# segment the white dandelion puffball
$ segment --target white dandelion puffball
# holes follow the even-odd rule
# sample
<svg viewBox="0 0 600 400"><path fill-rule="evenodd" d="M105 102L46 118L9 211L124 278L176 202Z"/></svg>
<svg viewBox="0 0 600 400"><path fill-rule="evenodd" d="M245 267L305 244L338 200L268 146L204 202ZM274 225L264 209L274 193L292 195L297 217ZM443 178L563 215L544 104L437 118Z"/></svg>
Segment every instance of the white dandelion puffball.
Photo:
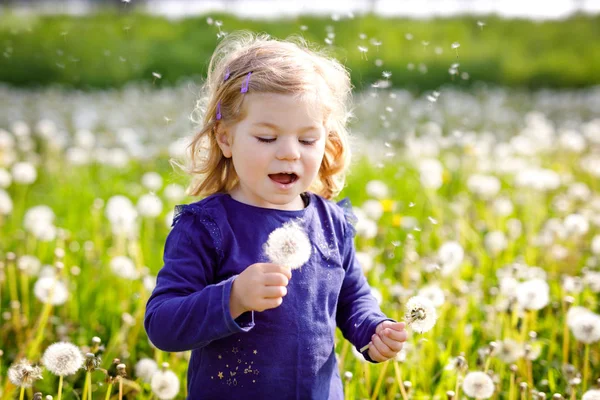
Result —
<svg viewBox="0 0 600 400"><path fill-rule="evenodd" d="M83 366L84 358L80 349L74 344L66 342L58 342L49 346L45 351L42 357L42 363L49 371L58 376L66 376L75 374Z"/></svg>
<svg viewBox="0 0 600 400"><path fill-rule="evenodd" d="M13 165L11 171L14 182L25 185L32 184L37 178L37 171L34 166L30 163L26 162L18 162Z"/></svg>
<svg viewBox="0 0 600 400"><path fill-rule="evenodd" d="M429 299L419 296L413 296L407 301L405 319L407 323L415 332L422 333L429 331L434 327L437 319L437 313L434 305Z"/></svg>
<svg viewBox="0 0 600 400"><path fill-rule="evenodd" d="M139 199L137 205L137 209L140 215L146 217L153 218L158 216L162 211L163 206L161 201L159 197L153 194L143 194Z"/></svg>
<svg viewBox="0 0 600 400"><path fill-rule="evenodd" d="M383 207L380 201L372 199L369 199L363 203L362 208L367 217L371 219L376 221L380 219L384 212Z"/></svg>
<svg viewBox="0 0 600 400"><path fill-rule="evenodd" d="M460 266L463 261L464 257L464 249L458 242L454 241L450 241L445 243L439 248L438 253L438 258L440 263L442 267L442 275L446 276L450 274L456 270Z"/></svg>
<svg viewBox="0 0 600 400"><path fill-rule="evenodd" d="M10 173L5 169L4 168L0 168L0 188L4 188L3 189L7 188L11 185L12 181L12 177Z"/></svg>
<svg viewBox="0 0 600 400"><path fill-rule="evenodd" d="M115 256L110 262L110 266L114 274L123 278L131 280L139 279L139 273L136 268L134 263L129 257L123 256Z"/></svg>
<svg viewBox="0 0 600 400"><path fill-rule="evenodd" d="M150 383L154 374L158 371L158 367L157 363L153 359L147 358L142 358L136 363L135 368L135 372L136 376L141 378L144 382Z"/></svg>
<svg viewBox="0 0 600 400"><path fill-rule="evenodd" d="M589 313L592 314L592 311L584 307L578 306L571 306L567 312L566 319L567 325L572 329L573 325L576 320L578 316Z"/></svg>
<svg viewBox="0 0 600 400"><path fill-rule="evenodd" d="M26 230L30 232L34 232L41 225L52 225L55 218L55 215L53 211L49 206L43 205L40 205L29 208L24 215L24 226Z"/></svg>
<svg viewBox="0 0 600 400"><path fill-rule="evenodd" d="M583 313L573 318L571 326L570 325L574 337L579 341L586 344L594 343L600 341L600 315L590 312L588 313Z"/></svg>
<svg viewBox="0 0 600 400"><path fill-rule="evenodd" d="M583 235L587 233L589 229L589 223L588 219L584 216L580 214L571 214L566 217L563 224L566 232L568 236L579 236Z"/></svg>
<svg viewBox="0 0 600 400"><path fill-rule="evenodd" d="M153 172L146 172L142 177L142 185L147 189L151 191L157 191L161 189L163 185L163 180L160 174Z"/></svg>
<svg viewBox="0 0 600 400"><path fill-rule="evenodd" d="M433 189L438 189L442 186L443 182L443 167L439 160L435 159L425 159L420 162L419 165L420 180L423 187Z"/></svg>
<svg viewBox="0 0 600 400"><path fill-rule="evenodd" d="M500 181L496 176L476 174L469 177L467 181L467 186L470 191L474 194L484 199L490 199L496 196L500 190L501 186Z"/></svg>
<svg viewBox="0 0 600 400"><path fill-rule="evenodd" d="M513 363L525 356L525 348L523 344L515 341L511 339L505 339L498 343L498 348L496 354L499 359L508 364Z"/></svg>
<svg viewBox="0 0 600 400"><path fill-rule="evenodd" d="M539 310L545 307L549 302L549 285L545 280L537 278L520 283L517 287L516 292L517 302L524 308L530 310Z"/></svg>
<svg viewBox="0 0 600 400"><path fill-rule="evenodd" d="M8 370L8 378L13 385L26 388L31 387L33 383L37 380L42 379L42 371L41 367L37 366L33 366L27 359L22 359L18 362L13 364Z"/></svg>
<svg viewBox="0 0 600 400"><path fill-rule="evenodd" d="M422 288L418 291L418 296L420 296L428 299L432 302L435 307L439 307L443 305L445 301L445 295L443 289L436 285L429 285Z"/></svg>
<svg viewBox="0 0 600 400"><path fill-rule="evenodd" d="M594 389L592 389L585 392L582 397L581 400L600 400L600 390Z"/></svg>
<svg viewBox="0 0 600 400"><path fill-rule="evenodd" d="M493 209L496 215L503 217L510 216L513 212L514 208L513 204L511 200L505 197L501 197L494 200L493 205Z"/></svg>
<svg viewBox="0 0 600 400"><path fill-rule="evenodd" d="M591 249L592 253L596 255L600 255L600 234L594 236L591 242Z"/></svg>
<svg viewBox="0 0 600 400"><path fill-rule="evenodd" d="M366 185L366 191L369 196L378 199L382 199L388 197L388 186L383 182L379 180L370 180Z"/></svg>
<svg viewBox="0 0 600 400"><path fill-rule="evenodd" d="M4 190L0 188L0 215L8 215L12 213L13 209L13 203L11 198L9 194Z"/></svg>
<svg viewBox="0 0 600 400"><path fill-rule="evenodd" d="M167 229L171 229L173 223L174 215L174 210L168 211L164 218L164 222Z"/></svg>
<svg viewBox="0 0 600 400"><path fill-rule="evenodd" d="M592 292L596 293L600 293L600 272L594 271L586 271L584 274L583 278L583 282L589 287Z"/></svg>
<svg viewBox="0 0 600 400"><path fill-rule="evenodd" d="M171 202L178 202L182 200L186 195L184 187L178 184L173 183L166 186L163 191L165 198Z"/></svg>
<svg viewBox="0 0 600 400"><path fill-rule="evenodd" d="M53 305L61 305L65 303L70 295L65 284L54 276L46 276L37 280L34 286L34 294L38 299L44 303L49 303Z"/></svg>
<svg viewBox="0 0 600 400"><path fill-rule="evenodd" d="M136 222L138 215L138 213L132 203L127 197L120 195L113 196L107 201L105 209L105 214L111 223L113 234L133 234L136 229Z"/></svg>
<svg viewBox="0 0 600 400"><path fill-rule="evenodd" d="M506 237L503 232L499 231L492 231L485 234L484 242L485 246L492 255L497 255L507 247L507 241Z"/></svg>
<svg viewBox="0 0 600 400"><path fill-rule="evenodd" d="M365 274L369 272L373 267L374 263L373 258L369 253L360 251L356 251L355 253L355 257L362 269Z"/></svg>
<svg viewBox="0 0 600 400"><path fill-rule="evenodd" d="M169 370L164 371L160 371L155 372L151 379L151 388L154 394L161 400L169 400L175 398L179 392L180 384L179 380L175 373Z"/></svg>
<svg viewBox="0 0 600 400"><path fill-rule="evenodd" d="M32 255L24 255L18 258L17 265L19 270L26 274L30 276L36 276L40 272L41 266L41 261L36 257Z"/></svg>
<svg viewBox="0 0 600 400"><path fill-rule="evenodd" d="M281 227L276 229L270 233L267 242L264 246L265 253L271 262L277 264L288 267L292 269L298 269L307 262L310 257L312 246L308 237L302 228L296 222L288 222Z"/></svg>
<svg viewBox="0 0 600 400"><path fill-rule="evenodd" d="M490 398L494 394L495 388L492 378L488 374L478 371L470 372L465 376L462 387L464 392L470 397L473 397L479 399L486 399Z"/></svg>
<svg viewBox="0 0 600 400"><path fill-rule="evenodd" d="M366 239L374 238L377 234L378 228L376 222L367 217L366 213L360 208L353 207L353 212L357 219L355 227L357 235Z"/></svg>

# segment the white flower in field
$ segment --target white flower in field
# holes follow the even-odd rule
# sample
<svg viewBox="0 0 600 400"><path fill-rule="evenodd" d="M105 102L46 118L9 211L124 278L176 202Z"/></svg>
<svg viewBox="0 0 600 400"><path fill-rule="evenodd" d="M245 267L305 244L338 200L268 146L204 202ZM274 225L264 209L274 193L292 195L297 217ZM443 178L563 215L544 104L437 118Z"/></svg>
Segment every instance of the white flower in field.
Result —
<svg viewBox="0 0 600 400"><path fill-rule="evenodd" d="M153 359L147 358L142 358L136 363L135 368L135 373L137 377L141 378L144 382L150 383L154 374L158 371L158 367L157 363Z"/></svg>
<svg viewBox="0 0 600 400"><path fill-rule="evenodd" d="M367 216L361 208L353 207L353 212L357 219L355 226L356 231L357 235L367 239L374 238L377 234L378 228L376 223L369 218Z"/></svg>
<svg viewBox="0 0 600 400"><path fill-rule="evenodd" d="M24 255L19 257L17 261L17 265L20 271L30 276L36 276L40 272L41 266L41 262L36 256L30 255Z"/></svg>
<svg viewBox="0 0 600 400"><path fill-rule="evenodd" d="M576 153L580 153L584 151L586 147L586 141L584 137L578 132L571 130L565 130L560 134L559 139L559 145L561 149L574 152Z"/></svg>
<svg viewBox="0 0 600 400"><path fill-rule="evenodd" d="M579 277L565 275L562 278L562 286L563 290L567 293L574 294L580 294L583 289L583 280Z"/></svg>
<svg viewBox="0 0 600 400"><path fill-rule="evenodd" d="M413 296L407 301L406 308L405 319L407 323L415 332L422 333L429 331L434 327L437 319L437 313L434 305L429 299L419 296Z"/></svg>
<svg viewBox="0 0 600 400"><path fill-rule="evenodd" d="M163 206L161 201L159 197L153 194L143 194L139 199L137 204L137 208L141 216L150 218L154 218L158 216L162 211Z"/></svg>
<svg viewBox="0 0 600 400"><path fill-rule="evenodd" d="M557 189L561 183L560 176L554 171L546 169L534 168L527 168L517 172L515 179L515 185L518 187L526 187L541 191L545 191Z"/></svg>
<svg viewBox="0 0 600 400"><path fill-rule="evenodd" d="M174 210L170 210L165 216L164 223L165 221L165 226L169 229L171 229L173 221L174 215Z"/></svg>
<svg viewBox="0 0 600 400"><path fill-rule="evenodd" d="M143 277L142 281L145 288L148 292L152 292L154 289L156 285L156 276L151 275L147 275Z"/></svg>
<svg viewBox="0 0 600 400"><path fill-rule="evenodd" d="M169 145L168 150L170 157L180 161L190 157L191 153L190 154L191 149L189 146L193 139L192 135L188 137L184 137L179 139L175 141ZM203 150L207 148L206 143L202 146Z"/></svg>
<svg viewBox="0 0 600 400"><path fill-rule="evenodd" d="M13 385L26 388L31 387L36 380L43 379L42 375L42 371L41 367L32 365L29 361L25 359L21 359L21 360L11 365L8 370L8 378Z"/></svg>
<svg viewBox="0 0 600 400"><path fill-rule="evenodd" d="M499 231L492 231L485 234L484 242L485 246L492 255L496 255L507 248L507 241L506 237L503 232Z"/></svg>
<svg viewBox="0 0 600 400"><path fill-rule="evenodd" d="M525 356L525 349L523 343L519 343L511 339L505 339L497 343L498 347L496 353L495 353L498 358L504 362L509 364L514 363L520 359Z"/></svg>
<svg viewBox="0 0 600 400"><path fill-rule="evenodd" d="M426 298L430 300L435 307L439 307L443 305L445 301L445 295L443 290L438 286L434 284L423 287L419 290L417 295Z"/></svg>
<svg viewBox="0 0 600 400"><path fill-rule="evenodd" d="M600 390L596 389L592 389L587 391L583 394L583 395L581 400L600 400Z"/></svg>
<svg viewBox="0 0 600 400"><path fill-rule="evenodd" d="M178 378L176 374L169 370L161 371L163 370L159 370L154 373L151 379L151 388L154 394L161 400L169 400L175 398L179 392L180 387L180 383Z"/></svg>
<svg viewBox="0 0 600 400"><path fill-rule="evenodd" d="M567 193L569 198L580 201L586 201L590 198L592 193L588 186L584 183L580 182L575 182L569 186Z"/></svg>
<svg viewBox="0 0 600 400"><path fill-rule="evenodd" d="M600 144L600 117L595 119L581 125L581 130L584 136L591 142L596 144Z"/></svg>
<svg viewBox="0 0 600 400"><path fill-rule="evenodd" d="M423 187L431 189L438 189L442 186L443 182L443 167L439 160L435 159L423 159L419 164L420 181Z"/></svg>
<svg viewBox="0 0 600 400"><path fill-rule="evenodd" d="M384 210L382 205L380 201L372 199L369 199L363 203L362 208L365 213L367 217L375 221L379 220L383 214Z"/></svg>
<svg viewBox="0 0 600 400"><path fill-rule="evenodd" d="M12 177L10 173L5 169L4 168L0 168L0 189L2 189L6 188L10 186L12 182Z"/></svg>
<svg viewBox="0 0 600 400"><path fill-rule="evenodd" d="M539 310L545 307L549 302L549 284L544 280L536 278L520 283L517 289L517 301L524 309L531 310Z"/></svg>
<svg viewBox="0 0 600 400"><path fill-rule="evenodd" d="M597 155L591 154L581 158L580 163L580 167L586 172L595 177L600 177L600 159Z"/></svg>
<svg viewBox="0 0 600 400"><path fill-rule="evenodd" d="M501 197L494 200L493 205L493 210L495 214L499 216L504 217L508 216L513 213L514 208L513 204L511 200L505 197Z"/></svg>
<svg viewBox="0 0 600 400"><path fill-rule="evenodd" d="M270 233L267 241L264 245L264 250L270 262L291 268L292 270L299 268L307 262L311 255L312 245L307 235L299 224L292 221L286 223L281 227L276 229Z"/></svg>
<svg viewBox="0 0 600 400"><path fill-rule="evenodd" d="M142 177L142 185L146 188L151 191L157 191L161 189L163 185L163 180L160 174L153 172L146 172Z"/></svg>
<svg viewBox="0 0 600 400"><path fill-rule="evenodd" d="M77 147L70 147L66 152L65 157L68 163L75 166L82 166L90 164L92 160L91 154L87 150Z"/></svg>
<svg viewBox="0 0 600 400"><path fill-rule="evenodd" d="M61 305L65 303L70 295L65 284L54 276L46 276L38 279L33 287L34 294L38 299L44 303L49 303L53 305Z"/></svg>
<svg viewBox="0 0 600 400"><path fill-rule="evenodd" d="M35 206L27 210L24 216L24 226L26 230L31 232L34 231L37 225L52 225L55 217L53 210L49 207L45 205L41 205Z"/></svg>
<svg viewBox="0 0 600 400"><path fill-rule="evenodd" d="M584 307L578 306L571 306L567 312L566 318L566 322L569 327L572 328L575 320L581 315L590 314L594 314L590 310Z"/></svg>
<svg viewBox="0 0 600 400"><path fill-rule="evenodd" d="M517 295L517 290L519 283L515 277L505 276L500 279L500 293L505 297L511 299L515 298Z"/></svg>
<svg viewBox="0 0 600 400"><path fill-rule="evenodd" d="M373 258L369 253L360 251L356 251L355 256L364 273L368 273L372 268L374 263L373 262Z"/></svg>
<svg viewBox="0 0 600 400"><path fill-rule="evenodd" d="M75 131L74 140L76 145L81 148L88 150L93 150L96 145L96 137L91 131L83 129Z"/></svg>
<svg viewBox="0 0 600 400"><path fill-rule="evenodd" d="M464 258L464 249L458 242L454 241L450 241L444 243L438 250L438 259L442 267L441 275L447 276L454 272L461 264Z"/></svg>
<svg viewBox="0 0 600 400"><path fill-rule="evenodd" d="M600 293L600 272L594 271L589 271L589 270L584 273L583 280L585 284L589 287L592 292L596 293Z"/></svg>
<svg viewBox="0 0 600 400"><path fill-rule="evenodd" d="M184 187L178 184L173 183L166 186L165 187L163 192L165 197L171 202L178 202L182 200L185 196L186 195Z"/></svg>
<svg viewBox="0 0 600 400"><path fill-rule="evenodd" d="M568 255L568 251L569 252L567 248L561 245L557 244L553 244L550 250L550 253L552 257L556 260L561 260L565 259Z"/></svg>
<svg viewBox="0 0 600 400"><path fill-rule="evenodd" d="M507 222L508 235L511 240L514 240L520 237L522 233L522 223L519 219L515 218L510 218Z"/></svg>
<svg viewBox="0 0 600 400"><path fill-rule="evenodd" d="M500 190L500 182L498 178L490 175L474 174L469 177L467 181L467 185L470 191L476 195L481 197L484 199L490 199L496 196Z"/></svg>
<svg viewBox="0 0 600 400"><path fill-rule="evenodd" d="M53 120L43 119L37 122L35 129L41 138L47 139L52 138L57 132L57 127Z"/></svg>
<svg viewBox="0 0 600 400"><path fill-rule="evenodd" d="M37 178L37 171L34 165L28 162L19 162L12 165L11 171L14 182L25 185L32 184Z"/></svg>
<svg viewBox="0 0 600 400"><path fill-rule="evenodd" d="M4 190L0 188L0 215L8 215L12 213L13 209L13 203L11 198L8 193Z"/></svg>
<svg viewBox="0 0 600 400"><path fill-rule="evenodd" d="M371 294L375 299L376 300L378 305L379 305L380 307L383 302L383 297L380 291L375 287L371 287Z"/></svg>
<svg viewBox="0 0 600 400"><path fill-rule="evenodd" d="M0 128L0 149L5 150L13 149L15 145L15 140L12 134L3 129Z"/></svg>
<svg viewBox="0 0 600 400"><path fill-rule="evenodd" d="M58 376L66 376L75 374L83 366L84 358L80 349L74 344L66 342L58 342L49 346L45 351L42 357L42 363L49 371Z"/></svg>
<svg viewBox="0 0 600 400"><path fill-rule="evenodd" d="M579 341L586 344L594 343L600 341L600 315L590 312L586 313L582 313L574 317L570 326L574 337Z"/></svg>
<svg viewBox="0 0 600 400"><path fill-rule="evenodd" d="M464 392L467 396L472 397L479 399L487 399L493 396L495 390L495 386L492 379L488 374L478 371L470 372L465 376L462 387Z"/></svg>
<svg viewBox="0 0 600 400"><path fill-rule="evenodd" d="M600 233L599 235L595 235L592 239L591 244L591 249L592 253L596 255L600 255Z"/></svg>
<svg viewBox="0 0 600 400"><path fill-rule="evenodd" d="M589 229L589 223L588 219L584 216L580 214L571 214L566 217L564 221L564 227L568 236L579 236L583 235L587 233Z"/></svg>
<svg viewBox="0 0 600 400"><path fill-rule="evenodd" d="M379 180L370 180L366 185L366 191L368 196L378 199L382 199L388 197L388 189L387 185L383 182Z"/></svg>
<svg viewBox="0 0 600 400"><path fill-rule="evenodd" d="M136 268L134 263L129 257L123 256L115 256L110 262L110 266L112 270L116 275L129 280L134 280L139 278L139 273Z"/></svg>
<svg viewBox="0 0 600 400"><path fill-rule="evenodd" d="M107 201L105 209L105 214L111 223L113 234L127 234L132 235L135 231L137 226L136 223L138 214L131 201L127 197L120 195L113 196Z"/></svg>
<svg viewBox="0 0 600 400"><path fill-rule="evenodd" d="M26 122L22 121L16 121L11 125L11 129L15 136L19 138L30 136L31 132L29 125Z"/></svg>

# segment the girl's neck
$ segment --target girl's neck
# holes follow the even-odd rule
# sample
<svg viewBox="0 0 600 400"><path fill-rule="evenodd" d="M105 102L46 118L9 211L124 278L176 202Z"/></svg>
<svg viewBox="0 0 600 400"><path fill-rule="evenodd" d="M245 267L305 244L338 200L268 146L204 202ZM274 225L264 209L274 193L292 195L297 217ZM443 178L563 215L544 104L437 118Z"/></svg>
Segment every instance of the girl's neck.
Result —
<svg viewBox="0 0 600 400"><path fill-rule="evenodd" d="M289 211L297 211L302 210L308 206L309 199L307 194L303 193L295 198L292 202L284 205L274 205L256 204L245 196L238 186L233 189L227 193L231 198L239 202L256 207L274 209L284 210Z"/></svg>

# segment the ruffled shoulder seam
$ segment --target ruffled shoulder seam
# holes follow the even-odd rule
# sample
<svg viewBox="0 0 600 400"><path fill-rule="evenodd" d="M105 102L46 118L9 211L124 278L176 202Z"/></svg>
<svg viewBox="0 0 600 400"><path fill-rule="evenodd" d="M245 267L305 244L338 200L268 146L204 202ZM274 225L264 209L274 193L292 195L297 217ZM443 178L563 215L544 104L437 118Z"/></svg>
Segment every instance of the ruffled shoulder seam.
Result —
<svg viewBox="0 0 600 400"><path fill-rule="evenodd" d="M194 216L205 227L211 238L220 262L224 259L224 253L222 247L222 238L220 229L210 211L201 201L197 203L176 205L174 209L174 215L172 225L173 228L180 220L182 216L189 215Z"/></svg>
<svg viewBox="0 0 600 400"><path fill-rule="evenodd" d="M355 227L358 220L356 216L353 211L352 206L350 199L347 197L343 199L336 203L343 211L346 222L346 226L349 230L352 237L356 236L356 229Z"/></svg>

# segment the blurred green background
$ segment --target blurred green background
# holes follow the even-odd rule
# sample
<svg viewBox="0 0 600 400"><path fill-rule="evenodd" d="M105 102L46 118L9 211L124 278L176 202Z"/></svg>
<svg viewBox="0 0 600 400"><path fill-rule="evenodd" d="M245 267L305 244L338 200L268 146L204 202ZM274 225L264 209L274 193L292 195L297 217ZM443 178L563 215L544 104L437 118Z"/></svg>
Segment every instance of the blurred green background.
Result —
<svg viewBox="0 0 600 400"><path fill-rule="evenodd" d="M100 12L84 16L23 14L8 12L0 15L0 80L18 86L46 85L56 83L83 89L119 87L130 81L148 81L158 85L171 85L185 77L204 76L210 56L218 40L217 34L243 29L268 33L280 39L297 33L322 47L330 47L334 55L345 63L351 71L354 84L358 90L380 79L383 71L392 71L391 84L417 91L433 89L447 83L465 86L481 81L513 87L540 88L584 87L600 83L600 15L576 14L566 19L537 21L525 19L504 19L496 16L478 17L463 16L427 19L389 18L368 14L335 20L325 16L301 16L289 19L269 20L251 20L223 14L210 14L175 20L134 11L124 13L114 9L104 9ZM449 70L453 63L459 63L457 74L450 75ZM332 45L325 42L329 32L333 32ZM458 49L451 48L454 42L461 44ZM359 46L368 49L366 53L359 50Z"/></svg>

